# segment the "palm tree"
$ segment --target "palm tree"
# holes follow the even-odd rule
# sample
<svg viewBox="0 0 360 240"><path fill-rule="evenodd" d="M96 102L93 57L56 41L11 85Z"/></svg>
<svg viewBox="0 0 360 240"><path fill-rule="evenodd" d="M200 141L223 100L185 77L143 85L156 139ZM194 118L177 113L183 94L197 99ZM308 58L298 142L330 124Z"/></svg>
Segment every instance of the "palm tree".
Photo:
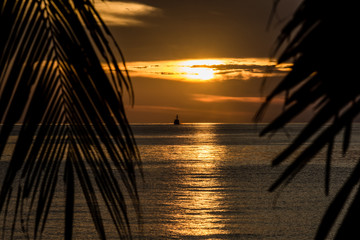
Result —
<svg viewBox="0 0 360 240"><path fill-rule="evenodd" d="M0 4L0 122L2 123L0 133L0 156L5 152L16 123L22 123L2 186L0 194L0 212L3 216L3 239L6 225L11 225L11 239L16 225L20 224L26 238L39 238L44 229L55 192L60 182L64 185L65 191L64 197L65 207L64 239L72 239L73 227L75 192L82 191L99 238L106 239L106 233L102 217L104 209L99 207L100 198L105 205L120 238L131 238L129 220L125 193L130 196L138 214L139 202L136 185L137 168L140 168L140 159L132 133L125 115L122 99L123 94L126 90L132 100L132 87L124 65L120 69L118 62L124 62L122 55L112 36L90 0L2 0ZM102 63L112 70L107 74ZM12 204L13 214L7 214ZM33 222L29 220L29 216L35 216Z"/></svg>
<svg viewBox="0 0 360 240"><path fill-rule="evenodd" d="M360 112L360 89L357 77L359 46L359 35L357 31L359 23L359 17L355 3L349 1L345 2L318 0L304 0L298 8L291 20L286 24L278 38L275 54L281 51L277 62L293 61L292 70L274 89L269 95L256 116L256 120L260 119L266 108L274 97L280 95L285 95L284 110L262 131L261 135L276 131L284 126L301 113L310 108L315 108L313 117L289 146L274 159L272 163L275 167L291 156L295 156L295 158L275 183L270 187L270 191L275 191L280 185L287 184L322 148L327 147L327 160L325 166L325 192L328 193L334 138L342 131L344 132L342 150L344 155L347 151L350 143L352 124ZM360 233L357 229L360 221L360 191L358 187L360 180L360 160L352 173L334 198L323 218L317 232L316 239L325 239L328 235L345 204L351 193L356 192L354 196L341 225L337 231L336 238L341 239L360 239ZM315 139L300 152L297 156L296 151L311 138ZM280 1L276 0L275 5Z"/></svg>

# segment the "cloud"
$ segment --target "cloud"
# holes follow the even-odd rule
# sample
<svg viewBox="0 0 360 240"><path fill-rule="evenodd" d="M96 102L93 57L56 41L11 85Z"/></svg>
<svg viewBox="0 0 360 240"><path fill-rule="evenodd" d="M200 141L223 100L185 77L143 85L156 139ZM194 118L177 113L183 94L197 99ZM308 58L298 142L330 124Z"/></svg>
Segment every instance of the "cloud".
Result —
<svg viewBox="0 0 360 240"><path fill-rule="evenodd" d="M95 7L100 14L102 18L108 25L127 26L141 26L146 24L138 18L146 16L153 16L158 14L162 11L160 9L147 5L139 3L132 2L112 1L105 1L95 0Z"/></svg>
<svg viewBox="0 0 360 240"><path fill-rule="evenodd" d="M283 69L277 68L272 64L264 65L260 65L252 64L248 65L242 64L222 64L218 65L193 65L192 68L202 68L206 67L207 68L211 68L217 71L219 71L219 73L226 73L232 71L237 71L239 70L246 71L254 73L283 73L284 71Z"/></svg>
<svg viewBox="0 0 360 240"><path fill-rule="evenodd" d="M127 66L131 76L136 77L159 78L169 80L201 82L212 81L235 80L249 80L253 78L274 77L279 77L283 76L290 70L291 66L290 64L284 64L276 66L274 61L262 58L220 58L218 59L204 59L182 60L135 62L128 62Z"/></svg>
<svg viewBox="0 0 360 240"><path fill-rule="evenodd" d="M221 102L235 102L254 103L262 103L266 100L265 99L264 97L243 97L223 96L216 95L198 94L193 94L193 99L196 101L204 102L208 103ZM283 99L279 98L277 98L272 101L274 103L283 103Z"/></svg>

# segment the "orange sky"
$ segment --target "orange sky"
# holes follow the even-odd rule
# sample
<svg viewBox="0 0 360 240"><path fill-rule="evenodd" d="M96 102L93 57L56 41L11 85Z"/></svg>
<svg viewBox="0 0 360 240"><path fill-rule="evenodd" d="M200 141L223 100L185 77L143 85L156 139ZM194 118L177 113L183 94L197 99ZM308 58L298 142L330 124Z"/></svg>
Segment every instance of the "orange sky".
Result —
<svg viewBox="0 0 360 240"><path fill-rule="evenodd" d="M230 0L187 0L181 1L156 0L129 2L114 1L103 3L96 0L95 5L109 25L127 60L127 66L133 83L135 95L135 107L127 106L127 114L131 123L151 122L160 123L172 122L178 113L182 122L251 122L254 115L266 95L271 89L286 73L289 69L289 65L285 65L274 68L275 62L269 60L269 53L281 26L280 22L284 19L289 18L294 9L300 1L283 1L274 20L274 27L266 29L272 6L272 1L266 0L244 0L240 1ZM264 121L268 121L281 110L282 99L276 99ZM264 92L261 87L265 77L267 82ZM268 71L272 66L272 73Z"/></svg>

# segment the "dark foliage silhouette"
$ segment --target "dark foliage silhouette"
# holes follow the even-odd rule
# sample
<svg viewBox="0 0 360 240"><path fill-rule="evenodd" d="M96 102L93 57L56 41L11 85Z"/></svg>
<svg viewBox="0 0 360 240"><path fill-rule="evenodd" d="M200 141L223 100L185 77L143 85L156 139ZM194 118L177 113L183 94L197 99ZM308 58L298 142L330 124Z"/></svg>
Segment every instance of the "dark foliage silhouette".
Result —
<svg viewBox="0 0 360 240"><path fill-rule="evenodd" d="M352 124L360 112L360 86L357 77L359 46L359 35L357 31L360 19L354 2L346 1L304 0L298 8L290 21L286 24L278 38L274 56L279 52L278 63L289 61L293 62L292 70L274 89L269 95L256 116L256 120L260 119L266 108L274 97L280 95L285 95L284 110L262 131L261 135L276 131L284 126L301 113L310 108L314 108L314 115L304 128L288 147L273 160L274 167L293 155L294 159L275 183L269 188L272 192L281 185L286 184L322 149L327 147L327 158L325 166L325 192L328 193L333 148L335 136L344 131L342 150L345 155L350 143ZM335 197L324 216L317 233L315 239L325 239L328 235L351 193L355 191L355 196L348 208L342 223L336 234L336 239L360 239L360 232L357 225L360 221L360 191L358 187L360 179L360 161ZM312 137L312 142L308 145L297 155L296 151ZM276 0L275 5L280 1Z"/></svg>
<svg viewBox="0 0 360 240"><path fill-rule="evenodd" d="M64 199L65 210L64 239L72 239L73 227L75 192L82 192L86 202L99 238L106 239L106 233L102 218L104 209L99 208L99 202L104 203L120 238L130 238L131 236L125 192L129 195L138 213L138 197L136 187L136 170L140 165L139 155L125 115L122 99L123 91L127 91L132 99L132 90L130 80L126 72L119 68L118 62L123 62L122 55L107 27L101 19L90 0L18 0L4 1L0 2L0 120L2 124L0 132L0 155L4 153L4 149L9 142L15 124L21 122L22 124L0 192L0 210L3 222L2 237L5 238L5 226L9 229L12 239L15 227L20 225L25 238L40 238L47 221L55 191L61 181L65 189ZM104 70L102 62L112 70L107 74ZM7 212L11 207L12 213Z"/></svg>

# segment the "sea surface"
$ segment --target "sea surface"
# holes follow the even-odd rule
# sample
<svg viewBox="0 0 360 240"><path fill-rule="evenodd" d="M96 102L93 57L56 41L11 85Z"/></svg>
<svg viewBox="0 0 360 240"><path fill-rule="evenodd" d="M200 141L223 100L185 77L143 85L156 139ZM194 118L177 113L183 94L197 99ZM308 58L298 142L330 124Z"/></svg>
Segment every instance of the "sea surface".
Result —
<svg viewBox="0 0 360 240"><path fill-rule="evenodd" d="M144 179L139 178L139 190L142 212L141 225L137 224L135 217L131 217L134 239L298 239L313 239L318 225L332 198L350 174L353 167L360 157L360 125L355 124L352 136L352 143L347 154L343 157L341 146L341 135L336 141L333 156L329 197L324 194L326 149L320 153L287 185L271 193L267 190L289 163L291 159L278 167L271 167L271 160L284 149L304 126L304 124L292 124L272 136L259 138L259 132L265 125L243 124L183 124L176 126L169 124L136 124L132 125L143 163ZM74 225L74 239L98 239L84 201L80 196L76 201L76 210ZM52 210L42 239L63 239L62 231L63 203L59 189L59 194L55 196ZM6 156L0 161L1 167L0 173L3 177L7 163ZM108 230L108 239L117 239L115 231ZM19 230L15 235L15 239L25 239Z"/></svg>

